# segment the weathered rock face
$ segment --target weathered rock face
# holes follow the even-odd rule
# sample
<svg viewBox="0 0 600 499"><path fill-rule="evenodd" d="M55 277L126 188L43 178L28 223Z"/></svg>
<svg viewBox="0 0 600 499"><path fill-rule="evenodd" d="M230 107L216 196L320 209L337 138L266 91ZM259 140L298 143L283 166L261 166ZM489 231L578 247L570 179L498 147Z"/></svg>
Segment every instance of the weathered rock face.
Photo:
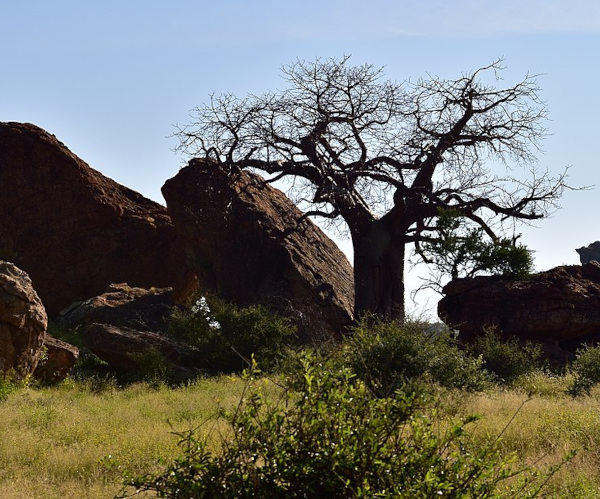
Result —
<svg viewBox="0 0 600 499"><path fill-rule="evenodd" d="M223 298L243 306L253 303L262 303L288 315L292 309L302 328L318 334L320 329L338 335L351 320L354 300L353 271L343 252L309 220L301 218L302 214L282 192L265 183L261 177L247 172L229 174L215 164L196 159L165 183L162 189L172 220L184 243L189 263L196 271L204 288L215 292Z"/></svg>
<svg viewBox="0 0 600 499"><path fill-rule="evenodd" d="M28 273L51 318L70 303L100 294L112 282L127 282L133 286L170 286L179 291L182 301L194 285L193 277L186 268L184 256L166 209L93 170L53 136L32 124L0 123L0 250L0 259L10 260Z"/></svg>
<svg viewBox="0 0 600 499"><path fill-rule="evenodd" d="M154 332L144 331L104 324L94 324L83 327L82 336L83 345L103 360L107 362L110 367L123 372L132 373L144 368L145 355L152 351L158 352L174 376L184 379L196 376L200 373L204 363L200 352L196 349Z"/></svg>
<svg viewBox="0 0 600 499"><path fill-rule="evenodd" d="M33 374L37 378L46 383L56 383L66 378L73 368L79 356L79 349L72 345L56 338L46 333L43 346L46 348L46 359L38 364Z"/></svg>
<svg viewBox="0 0 600 499"><path fill-rule="evenodd" d="M586 247L575 249L580 256L580 260L582 264L588 263L594 260L600 262L600 241L595 241L597 242L592 243Z"/></svg>
<svg viewBox="0 0 600 499"><path fill-rule="evenodd" d="M125 283L111 284L104 293L80 303L75 303L66 309L55 321L59 325L71 328L99 323L117 326L124 326L138 330L159 332L165 330L167 326L166 321L175 305L171 288L152 288L147 290L142 288L132 287Z"/></svg>
<svg viewBox="0 0 600 499"><path fill-rule="evenodd" d="M32 282L28 275L13 264L5 261L0 261L0 371L14 370L17 376L22 377L32 373L38 363L47 328L47 316L43 305L32 286Z"/></svg>
<svg viewBox="0 0 600 499"><path fill-rule="evenodd" d="M537 274L525 281L510 281L495 277L478 277L454 280L443 289L445 296L438 304L438 314L448 324L458 329L463 337L468 340L481 332L485 326L494 325L505 335L557 345L571 351L583 342L600 340L600 264L593 262L580 266L563 266Z"/></svg>

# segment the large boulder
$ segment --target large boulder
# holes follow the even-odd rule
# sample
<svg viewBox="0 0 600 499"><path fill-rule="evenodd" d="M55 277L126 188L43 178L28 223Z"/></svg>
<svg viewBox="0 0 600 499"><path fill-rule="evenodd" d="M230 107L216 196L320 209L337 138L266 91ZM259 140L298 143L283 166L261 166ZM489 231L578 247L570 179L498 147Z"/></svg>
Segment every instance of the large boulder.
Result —
<svg viewBox="0 0 600 499"><path fill-rule="evenodd" d="M225 299L242 306L257 303L264 304L297 320L303 332L311 334L329 333L338 334L352 321L354 295L353 270L345 256L331 240L315 225L280 191L267 184L260 176L245 172L230 172L211 161L195 159L164 184L162 191L167 203L168 211L183 242L190 266L194 268L204 289L212 291Z"/></svg>
<svg viewBox="0 0 600 499"><path fill-rule="evenodd" d="M33 374L38 379L45 383L56 383L66 378L70 373L79 357L79 349L72 345L56 338L46 333L43 345L45 349L45 357L37 366Z"/></svg>
<svg viewBox="0 0 600 499"><path fill-rule="evenodd" d="M33 372L39 361L47 328L47 316L44 307L32 285L31 280L27 274L12 263L0 261L0 372L13 371L19 377L23 377Z"/></svg>
<svg viewBox="0 0 600 499"><path fill-rule="evenodd" d="M110 324L116 326L123 326L144 331L162 332L166 330L168 318L171 314L175 305L171 288L153 288L147 289L136 287L132 287L125 283L110 284L103 294L88 299L82 302L76 302L62 311L59 317L54 320L58 325L70 328L89 325L95 323Z"/></svg>
<svg viewBox="0 0 600 499"><path fill-rule="evenodd" d="M586 247L582 247L577 249L576 250L580 257L580 263L585 264L595 260L596 261L600 262L600 241L595 241L597 242L592 243Z"/></svg>
<svg viewBox="0 0 600 499"><path fill-rule="evenodd" d="M67 304L102 293L111 282L127 282L134 287L170 286L178 291L177 300L185 300L194 286L194 276L186 268L184 255L168 214L164 207L121 185L92 169L52 135L34 125L15 123L0 123L0 214L0 259L10 260L28 273L49 315L53 317Z"/></svg>
<svg viewBox="0 0 600 499"><path fill-rule="evenodd" d="M172 375L181 379L196 377L207 365L200 351L195 348L154 332L136 330L131 328L115 326L107 324L92 324L82 328L81 336L83 345L105 362L113 369L124 373L131 374L148 368L148 361L156 359L148 358L158 354Z"/></svg>
<svg viewBox="0 0 600 499"><path fill-rule="evenodd" d="M459 330L463 338L469 340L481 333L485 327L492 326L505 335L517 337L524 340L533 340L557 346L570 352L585 342L600 341L600 264L593 262L581 266L563 266L539 273L526 280L512 281L497 277L487 277L483 276L454 280L443 288L444 296L438 305L438 314L446 323Z"/></svg>

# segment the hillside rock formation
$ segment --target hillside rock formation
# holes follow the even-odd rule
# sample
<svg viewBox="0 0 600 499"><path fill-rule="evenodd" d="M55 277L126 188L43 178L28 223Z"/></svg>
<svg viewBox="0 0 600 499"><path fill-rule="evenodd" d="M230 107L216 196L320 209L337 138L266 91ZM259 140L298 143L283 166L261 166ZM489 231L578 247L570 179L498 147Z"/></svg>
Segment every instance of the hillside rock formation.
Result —
<svg viewBox="0 0 600 499"><path fill-rule="evenodd" d="M595 260L596 261L600 262L600 241L595 241L597 242L592 243L586 247L575 249L580 256L580 263L585 264Z"/></svg>
<svg viewBox="0 0 600 499"><path fill-rule="evenodd" d="M212 291L225 299L242 306L254 303L261 303L295 319L299 323L300 331L312 334L339 334L352 320L354 295L353 270L345 256L329 238L307 218L302 218L302 213L283 193L267 184L260 176L243 171L230 173L218 165L206 160L194 159L175 176L167 181L162 189L170 215L184 245L189 265L195 270L204 289Z"/></svg>
<svg viewBox="0 0 600 499"><path fill-rule="evenodd" d="M158 288L145 289L137 287L130 287L127 283L110 284L103 294L88 299L83 302L76 302L62 312L60 316L55 320L57 324L70 328L89 325L96 323L108 324L116 326L123 326L144 331L160 332L167 329L167 320L175 305L171 288Z"/></svg>
<svg viewBox="0 0 600 499"><path fill-rule="evenodd" d="M148 355L154 356L159 353L161 360L173 376L182 379L191 378L201 373L202 369L206 364L199 350L157 333L148 331L139 331L131 328L115 326L107 324L92 324L84 327L81 334L83 345L107 363L113 369L130 375L148 368L149 359Z"/></svg>
<svg viewBox="0 0 600 499"><path fill-rule="evenodd" d="M46 350L46 358L41 362L39 362L33 374L38 379L46 383L56 383L66 378L73 368L79 356L79 349L72 345L56 338L46 333L43 345Z"/></svg>
<svg viewBox="0 0 600 499"><path fill-rule="evenodd" d="M17 377L24 377L33 372L39 361L47 327L47 316L43 305L33 287L31 280L27 274L12 263L0 261L0 371L5 372L13 369Z"/></svg>
<svg viewBox="0 0 600 499"><path fill-rule="evenodd" d="M600 264L592 262L579 266L563 266L539 273L524 281L509 281L496 276L490 277L483 276L453 280L443 288L444 296L438 305L438 314L446 323L459 330L464 339L469 340L481 333L485 326L494 326L505 335L546 343L571 352L584 342L596 342L600 340Z"/></svg>
<svg viewBox="0 0 600 499"><path fill-rule="evenodd" d="M134 287L171 286L178 291L177 299L184 300L195 285L193 275L187 270L183 253L170 219L164 207L121 185L92 169L52 135L32 124L0 123L0 250L0 259L10 260L28 273L49 315L53 317L64 307L75 301L100 294L112 282L127 282Z"/></svg>

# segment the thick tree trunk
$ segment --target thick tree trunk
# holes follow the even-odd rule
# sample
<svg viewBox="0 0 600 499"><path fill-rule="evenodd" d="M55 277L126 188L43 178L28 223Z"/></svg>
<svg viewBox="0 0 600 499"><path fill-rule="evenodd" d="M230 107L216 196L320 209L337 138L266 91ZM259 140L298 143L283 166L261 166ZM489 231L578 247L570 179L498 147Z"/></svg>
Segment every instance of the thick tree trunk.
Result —
<svg viewBox="0 0 600 499"><path fill-rule="evenodd" d="M372 313L387 319L405 320L404 285L405 244L401 238L395 237L392 231L380 219L371 223L367 231L352 234L354 249L355 305L355 313L357 318L366 313Z"/></svg>

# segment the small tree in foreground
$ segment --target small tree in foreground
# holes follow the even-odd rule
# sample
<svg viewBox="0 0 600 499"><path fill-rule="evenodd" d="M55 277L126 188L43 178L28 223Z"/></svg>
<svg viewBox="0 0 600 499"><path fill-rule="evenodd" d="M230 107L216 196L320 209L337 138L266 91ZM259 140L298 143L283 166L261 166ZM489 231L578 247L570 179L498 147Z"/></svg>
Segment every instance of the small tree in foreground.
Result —
<svg viewBox="0 0 600 499"><path fill-rule="evenodd" d="M449 208L460 218L481 229L481 234L493 241L499 241L505 221L529 221L545 217L555 208L565 186L565 173L554 177L537 169L535 161L547 113L535 77L528 76L513 86L497 88L502 67L499 61L450 81L436 77L401 83L383 80L383 71L370 65L352 66L347 58L298 62L282 68L287 87L282 90L244 98L227 95L213 96L208 104L196 108L193 123L178 130L180 149L188 155L207 157L235 172L247 167L267 174L270 180L292 178L297 197L310 205L307 214L345 221L354 245L355 305L357 316L367 311L389 318L404 318L404 270L406 246L414 243L418 253L426 256L422 244L435 242L439 237L437 219L442 208ZM518 175L515 166L526 167L527 175Z"/></svg>
<svg viewBox="0 0 600 499"><path fill-rule="evenodd" d="M538 477L531 469L520 468L513 457L502 457L497 439L477 448L470 444L465 427L476 418L470 418L457 424L440 424L432 410L422 406L416 398L400 394L393 398L378 398L348 370L328 368L305 359L299 375L288 380L284 400L270 405L257 391L250 391L235 412L226 416L231 432L219 442L223 448L215 454L210 451L205 441L193 431L180 434L183 455L161 473L135 478L128 483L137 492L153 492L159 497L183 499L244 498L404 498L408 499L453 498L537 497L554 469Z"/></svg>

